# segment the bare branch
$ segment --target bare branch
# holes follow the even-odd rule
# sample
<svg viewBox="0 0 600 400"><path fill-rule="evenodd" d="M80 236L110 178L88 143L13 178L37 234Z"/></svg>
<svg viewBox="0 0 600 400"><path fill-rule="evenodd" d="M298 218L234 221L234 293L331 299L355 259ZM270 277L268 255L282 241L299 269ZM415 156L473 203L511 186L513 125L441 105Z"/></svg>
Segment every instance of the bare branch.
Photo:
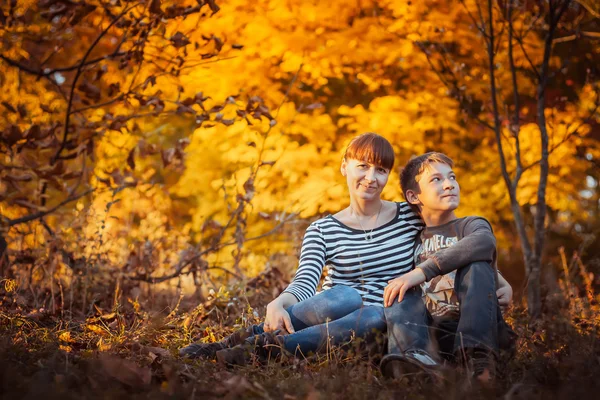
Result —
<svg viewBox="0 0 600 400"><path fill-rule="evenodd" d="M6 62L10 65L19 69L24 72L40 77L45 77L53 75L58 72L68 72L76 70L80 68L80 64L72 66L66 67L55 68L49 69L50 68L39 69L33 68L0 54L0 58ZM90 60L84 63L82 67L96 64L101 61L114 58L125 55L127 53L116 51L110 54Z"/></svg>
<svg viewBox="0 0 600 400"><path fill-rule="evenodd" d="M587 3L587 1L580 0L576 0L576 2L583 6L590 14L596 18L600 18L600 13L599 13L593 9L591 5Z"/></svg>
<svg viewBox="0 0 600 400"><path fill-rule="evenodd" d="M511 130L515 139L515 147L516 171L512 181L512 187L516 189L520 180L522 173L522 164L520 146L520 140L519 136L520 132L520 99L517 78L517 73L514 61L513 52L513 36L514 32L513 19L513 0L509 0L507 3L508 8L507 13L509 30L508 35L508 54L512 80L514 104L515 109Z"/></svg>
<svg viewBox="0 0 600 400"><path fill-rule="evenodd" d="M81 74L84 65L93 50L100 41L108 32L120 19L124 15L129 11L138 6L138 2L132 6L125 9L102 31L88 49L81 61L77 69L77 71L72 83L66 113L63 136L61 145L51 160L51 166L59 159L61 153L65 148L68 136L70 116L76 84Z"/></svg>
<svg viewBox="0 0 600 400"><path fill-rule="evenodd" d="M482 19L481 23L481 27L475 17L471 12L466 5L464 0L461 0L460 2L464 9L467 13L473 23L476 27L478 31L479 31L487 41L488 37L487 32L485 28L485 23Z"/></svg>
<svg viewBox="0 0 600 400"><path fill-rule="evenodd" d="M512 202L515 196L511 186L511 180L508 174L505 155L502 144L501 127L497 97L495 66L494 39L495 41L494 27L492 13L492 4L491 0L487 0L488 7L489 25L489 40L487 44L488 58L489 62L490 84L491 96L494 119L494 126L493 126L497 144L502 176L509 191L509 194Z"/></svg>
<svg viewBox="0 0 600 400"><path fill-rule="evenodd" d="M440 80L453 95L452 97L459 102L460 108L468 114L469 118L473 119L483 126L491 130L494 130L493 126L478 116L473 114L470 109L467 97L459 94L461 91L454 75L455 80L453 82L449 82L444 75L434 64L429 53L422 42L417 41L413 43L424 53L431 68Z"/></svg>
<svg viewBox="0 0 600 400"><path fill-rule="evenodd" d="M532 61L528 53L525 48L523 39L519 37L515 36L515 38L519 44L524 55L530 67L530 69L534 74L538 80L538 82L541 78L538 70L534 63Z"/></svg>
<svg viewBox="0 0 600 400"><path fill-rule="evenodd" d="M545 236L545 221L547 212L546 208L546 192L549 169L548 159L549 155L548 135L546 123L545 110L546 89L549 77L549 66L552 50L552 44L558 23L561 17L572 0L564 0L560 7L556 12L554 2L549 0L549 28L544 43L544 54L542 63L539 74L541 78L538 84L537 93L537 121L540 131L541 147L540 170L540 176L537 193L537 197L536 212L534 218L534 268L540 268L539 263L541 259ZM538 276L539 271L534 271L534 276ZM536 293L539 301L539 293L537 294ZM539 285L537 291L539 292Z"/></svg>
<svg viewBox="0 0 600 400"><path fill-rule="evenodd" d="M600 32L584 31L582 31L577 34L574 34L558 38L553 39L553 44L560 43L569 42L581 37L586 37L592 39L600 39Z"/></svg>
<svg viewBox="0 0 600 400"><path fill-rule="evenodd" d="M39 219L47 215L52 213L57 210L61 207L69 203L77 200L93 192L96 189L89 189L84 192L66 199L57 205L48 210L42 211L22 217L15 219L10 219L6 218L6 222L9 227Z"/></svg>

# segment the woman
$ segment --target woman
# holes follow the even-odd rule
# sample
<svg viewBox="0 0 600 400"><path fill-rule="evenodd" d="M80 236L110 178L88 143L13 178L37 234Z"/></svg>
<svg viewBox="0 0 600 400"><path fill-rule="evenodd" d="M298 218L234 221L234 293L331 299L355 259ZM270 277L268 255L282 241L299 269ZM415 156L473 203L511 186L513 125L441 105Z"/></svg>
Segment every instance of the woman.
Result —
<svg viewBox="0 0 600 400"><path fill-rule="evenodd" d="M414 242L423 227L422 221L412 210L408 204L385 201L380 198L394 163L394 150L385 138L373 133L367 133L353 138L345 151L340 171L346 179L350 201L349 206L336 214L317 220L310 225L304 237L297 273L288 287L268 305L264 324L250 327L247 331L237 333L218 343L193 344L181 350L180 354L194 357L215 355L224 364L246 364L254 355L264 359L277 355L282 348L291 353L301 355L322 350L329 344L340 344L354 336L364 337L375 332L393 332L388 341L388 353L401 353L422 368L436 363L425 351L428 342L426 309L421 299L421 291L418 287L408 292L401 303L396 303L383 309L383 293L388 281L412 269ZM459 243L442 251L450 253L445 259L451 260L463 250ZM326 264L329 268L320 293L315 293Z"/></svg>

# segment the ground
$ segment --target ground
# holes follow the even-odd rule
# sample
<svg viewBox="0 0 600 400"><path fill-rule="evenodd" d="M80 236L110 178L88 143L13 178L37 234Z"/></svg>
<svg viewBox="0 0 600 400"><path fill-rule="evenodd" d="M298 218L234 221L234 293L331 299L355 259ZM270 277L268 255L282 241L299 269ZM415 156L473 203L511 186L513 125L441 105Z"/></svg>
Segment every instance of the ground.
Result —
<svg viewBox="0 0 600 400"><path fill-rule="evenodd" d="M438 399L503 397L509 399L552 398L592 398L600 387L595 377L600 373L600 347L597 343L599 314L595 298L560 299L553 304L555 312L548 312L535 324L531 324L523 307L513 307L505 317L519 335L516 357L502 368L495 388L485 389L470 382L462 371L449 368L440 382L430 382L420 377L392 380L383 378L377 366L380 354L333 348L325 354L304 359L291 358L264 366L255 365L234 369L227 369L210 360L189 360L178 357L178 349L194 340L215 341L234 330L260 320L264 307L251 308L249 304L266 304L272 290L268 281L252 285L230 287L198 305L189 299L163 295L164 307L155 299L150 312L143 303L129 298L121 304L114 298L94 301L86 315L65 309L52 312L28 307L21 292L4 290L0 311L0 389L3 398L165 398L200 398L329 399L348 399L429 398Z"/></svg>

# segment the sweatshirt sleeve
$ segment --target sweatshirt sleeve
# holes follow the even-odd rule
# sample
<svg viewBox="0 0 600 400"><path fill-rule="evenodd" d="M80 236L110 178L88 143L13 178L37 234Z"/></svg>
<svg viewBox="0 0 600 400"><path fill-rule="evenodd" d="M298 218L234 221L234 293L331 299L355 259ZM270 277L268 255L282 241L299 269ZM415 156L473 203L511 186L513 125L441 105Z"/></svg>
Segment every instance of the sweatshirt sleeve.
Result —
<svg viewBox="0 0 600 400"><path fill-rule="evenodd" d="M298 269L292 281L284 291L292 294L300 301L306 300L315 294L322 274L326 259L326 244L321 231L316 221L307 228L302 245Z"/></svg>
<svg viewBox="0 0 600 400"><path fill-rule="evenodd" d="M486 219L479 217L469 217L457 228L463 232L462 237L458 242L447 248L438 251L431 257L417 266L422 269L427 281L439 275L443 275L474 262L483 261L493 264L496 254L496 240L490 224Z"/></svg>

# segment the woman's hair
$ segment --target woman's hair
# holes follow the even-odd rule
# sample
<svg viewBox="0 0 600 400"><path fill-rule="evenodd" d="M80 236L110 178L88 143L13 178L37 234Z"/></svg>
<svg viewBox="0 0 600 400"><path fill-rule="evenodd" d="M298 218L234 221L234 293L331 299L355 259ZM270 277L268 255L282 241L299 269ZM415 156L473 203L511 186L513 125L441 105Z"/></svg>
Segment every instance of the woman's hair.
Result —
<svg viewBox="0 0 600 400"><path fill-rule="evenodd" d="M343 157L345 160L352 159L364 161L380 166L386 169L391 170L394 164L395 158L394 151L389 141L380 135L373 133L365 133L353 138L347 147Z"/></svg>
<svg viewBox="0 0 600 400"><path fill-rule="evenodd" d="M419 191L418 183L416 178L427 168L433 163L440 163L445 164L453 168L454 164L451 158L442 153L436 152L429 152L410 159L400 173L400 183L403 194L406 200L406 193L408 190Z"/></svg>

